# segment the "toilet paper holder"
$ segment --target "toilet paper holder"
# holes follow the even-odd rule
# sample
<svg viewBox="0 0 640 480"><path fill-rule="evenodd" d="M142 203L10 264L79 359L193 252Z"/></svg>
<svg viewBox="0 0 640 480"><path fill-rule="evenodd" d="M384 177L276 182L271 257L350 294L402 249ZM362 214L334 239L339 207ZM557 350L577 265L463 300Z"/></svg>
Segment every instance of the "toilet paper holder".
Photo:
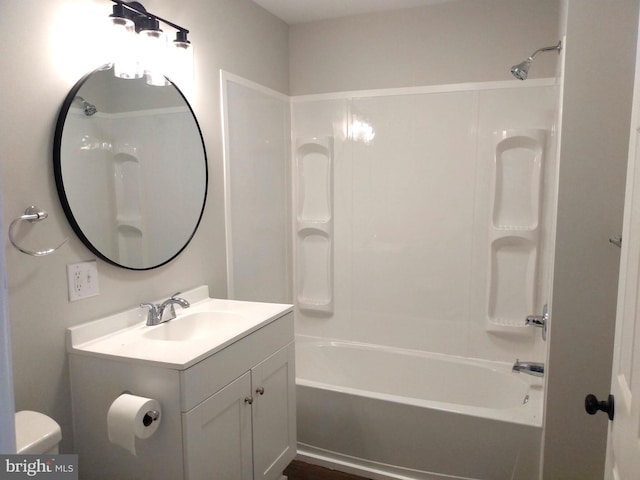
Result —
<svg viewBox="0 0 640 480"><path fill-rule="evenodd" d="M157 410L148 410L143 417L142 421L144 426L146 427L150 425L153 421L157 421L160 417L160 412ZM126 390L122 392L122 394L126 394L133 395L129 390Z"/></svg>
<svg viewBox="0 0 640 480"><path fill-rule="evenodd" d="M155 434L162 423L161 414L161 405L156 399L143 397L126 392L116 398L111 404L107 412L107 436L110 443L120 446L136 457L136 442L146 440Z"/></svg>
<svg viewBox="0 0 640 480"><path fill-rule="evenodd" d="M159 411L155 410L151 410L146 412L143 418L143 424L145 427L150 425L153 421L155 421L159 419L160 415Z"/></svg>

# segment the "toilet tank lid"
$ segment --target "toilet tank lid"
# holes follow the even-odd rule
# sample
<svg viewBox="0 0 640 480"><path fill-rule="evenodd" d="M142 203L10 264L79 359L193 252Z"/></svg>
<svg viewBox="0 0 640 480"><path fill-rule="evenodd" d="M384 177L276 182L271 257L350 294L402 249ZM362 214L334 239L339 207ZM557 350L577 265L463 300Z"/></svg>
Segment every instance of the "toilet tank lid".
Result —
<svg viewBox="0 0 640 480"><path fill-rule="evenodd" d="M16 412L15 416L17 453L22 454L37 454L46 452L58 444L62 438L60 426L51 418L39 412L25 410Z"/></svg>

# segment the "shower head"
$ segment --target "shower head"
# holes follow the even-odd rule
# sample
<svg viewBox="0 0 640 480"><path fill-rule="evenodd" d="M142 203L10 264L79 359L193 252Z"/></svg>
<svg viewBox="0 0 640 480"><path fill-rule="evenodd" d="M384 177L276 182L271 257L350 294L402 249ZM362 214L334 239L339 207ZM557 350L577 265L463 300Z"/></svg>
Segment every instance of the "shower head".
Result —
<svg viewBox="0 0 640 480"><path fill-rule="evenodd" d="M85 115L87 116L91 116L97 113L97 108L92 104L86 101L83 97L79 96L76 96L74 100L78 100L81 102L81 106Z"/></svg>
<svg viewBox="0 0 640 480"><path fill-rule="evenodd" d="M527 59L520 63L511 67L511 72L514 77L520 80L525 80L527 79L530 67L537 54L541 52L555 50L559 53L562 47L561 41L559 41L557 45L543 48L537 50L530 56Z"/></svg>
<svg viewBox="0 0 640 480"><path fill-rule="evenodd" d="M528 76L529 69L532 62L532 58L528 58L528 59L516 65L512 66L511 71L513 76L520 80L526 80Z"/></svg>

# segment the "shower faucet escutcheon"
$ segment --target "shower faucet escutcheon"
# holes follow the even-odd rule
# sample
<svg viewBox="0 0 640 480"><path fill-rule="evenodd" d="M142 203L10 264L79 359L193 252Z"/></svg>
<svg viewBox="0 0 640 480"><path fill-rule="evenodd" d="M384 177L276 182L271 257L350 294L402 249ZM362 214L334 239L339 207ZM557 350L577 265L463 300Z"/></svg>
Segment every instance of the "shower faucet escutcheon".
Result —
<svg viewBox="0 0 640 480"><path fill-rule="evenodd" d="M145 303L140 304L140 308L149 308L146 324L148 326L154 326L171 320L176 318L176 314L174 305L177 304L183 308L187 308L191 305L187 300L177 296L181 292L177 292L161 304ZM164 314L167 307L170 307L168 317L164 319Z"/></svg>

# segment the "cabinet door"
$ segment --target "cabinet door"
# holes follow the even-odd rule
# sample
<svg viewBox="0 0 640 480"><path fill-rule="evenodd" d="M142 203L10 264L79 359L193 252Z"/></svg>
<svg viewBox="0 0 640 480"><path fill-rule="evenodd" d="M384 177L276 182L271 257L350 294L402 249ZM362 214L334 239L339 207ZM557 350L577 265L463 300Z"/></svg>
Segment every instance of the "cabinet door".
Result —
<svg viewBox="0 0 640 480"><path fill-rule="evenodd" d="M251 374L248 372L182 416L184 439L185 475L187 480L249 480L253 479L252 464L252 449L251 404L244 400L251 396Z"/></svg>
<svg viewBox="0 0 640 480"><path fill-rule="evenodd" d="M296 455L295 375L295 354L293 342L280 350L252 369L252 382L254 402L252 406L253 424L253 442L254 480L272 480L279 479L284 469Z"/></svg>

